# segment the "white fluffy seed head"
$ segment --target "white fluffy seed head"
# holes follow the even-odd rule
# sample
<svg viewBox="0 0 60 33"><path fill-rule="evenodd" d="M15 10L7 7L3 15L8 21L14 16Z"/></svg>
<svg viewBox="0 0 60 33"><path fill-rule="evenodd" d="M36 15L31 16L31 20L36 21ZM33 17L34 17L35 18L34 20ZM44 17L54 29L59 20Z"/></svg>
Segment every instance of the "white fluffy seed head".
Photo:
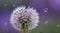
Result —
<svg viewBox="0 0 60 33"><path fill-rule="evenodd" d="M14 12L12 14L11 12L10 21L11 24L15 29L20 30L21 30L21 26L22 26L20 22L19 24L19 19L18 18L23 15L26 14L29 16L30 16L30 20L32 21L28 24L28 29L30 30L36 27L37 25L38 27L39 18L39 14L35 11L37 10L29 7L27 8L23 6L21 7L14 8L16 9L12 11ZM25 12L26 10L26 13Z"/></svg>

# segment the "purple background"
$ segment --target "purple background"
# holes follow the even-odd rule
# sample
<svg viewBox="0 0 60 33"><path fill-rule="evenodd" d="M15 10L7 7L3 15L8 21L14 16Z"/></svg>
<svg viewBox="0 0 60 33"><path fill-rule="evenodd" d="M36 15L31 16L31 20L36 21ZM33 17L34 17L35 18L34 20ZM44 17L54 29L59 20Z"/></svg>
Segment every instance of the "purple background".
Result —
<svg viewBox="0 0 60 33"><path fill-rule="evenodd" d="M57 26L55 25L60 24L60 0L0 0L0 33L21 33L21 32L16 30L11 26L10 22L9 18L10 20L10 15L11 13L16 7L21 6L22 6L22 5L27 7L30 6L34 8L35 9L37 9L38 14L39 12L40 17L40 21L39 25L40 27L40 31L44 32L45 31L45 27L44 30L42 27L46 25L44 24L48 24L46 26L48 25L48 27L46 28L51 29L51 30L48 30L50 33L51 31L52 29L54 31L53 28L59 29L55 27ZM47 21L49 22L46 22ZM52 26L53 26L53 27L52 28Z"/></svg>

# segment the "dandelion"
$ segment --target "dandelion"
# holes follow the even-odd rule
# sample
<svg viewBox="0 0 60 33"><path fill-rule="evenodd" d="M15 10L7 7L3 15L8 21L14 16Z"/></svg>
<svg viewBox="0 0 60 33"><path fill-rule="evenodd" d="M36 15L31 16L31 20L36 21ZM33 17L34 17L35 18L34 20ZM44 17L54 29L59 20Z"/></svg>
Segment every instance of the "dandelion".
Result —
<svg viewBox="0 0 60 33"><path fill-rule="evenodd" d="M37 26L38 26L39 19L39 15L38 12L35 11L37 10L29 7L27 8L24 6L20 7L14 8L16 9L12 11L14 12L12 12L10 18L10 22L12 26L13 27L17 30L21 31L22 29L23 33L27 33L27 31L31 30Z"/></svg>

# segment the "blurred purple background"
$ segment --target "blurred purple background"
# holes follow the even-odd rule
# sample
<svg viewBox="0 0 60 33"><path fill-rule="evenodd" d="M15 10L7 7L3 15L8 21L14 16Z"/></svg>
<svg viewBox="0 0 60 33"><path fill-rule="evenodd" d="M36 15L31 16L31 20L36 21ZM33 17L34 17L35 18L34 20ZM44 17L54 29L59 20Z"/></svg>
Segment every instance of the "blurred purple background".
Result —
<svg viewBox="0 0 60 33"><path fill-rule="evenodd" d="M51 31L52 29L54 32L53 28L54 28L56 32L56 29L59 29L55 26L58 24L60 24L60 0L0 0L0 33L21 33L21 32L16 30L11 26L10 22L9 18L10 19L11 12L17 7L19 6L23 6L21 5L28 7L29 6L35 8L33 9L37 9L37 11L40 15L40 21L39 25L40 27L40 31L45 32L45 28L43 26L47 25L45 26L49 29L51 28L51 30L49 30L47 30L51 33ZM48 24L48 28L47 26ZM52 26L53 26L54 27L52 27ZM42 27L43 27L43 28L42 29Z"/></svg>

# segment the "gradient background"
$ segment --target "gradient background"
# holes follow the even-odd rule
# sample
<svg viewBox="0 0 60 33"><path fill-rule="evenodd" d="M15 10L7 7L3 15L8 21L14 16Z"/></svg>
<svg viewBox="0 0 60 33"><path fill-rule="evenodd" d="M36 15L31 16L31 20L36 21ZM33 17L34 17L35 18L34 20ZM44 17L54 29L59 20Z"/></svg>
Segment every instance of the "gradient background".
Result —
<svg viewBox="0 0 60 33"><path fill-rule="evenodd" d="M60 0L0 0L0 33L23 33L21 32L16 30L11 26L10 21L9 22L11 12L17 7L20 6L24 5L22 6L27 6L28 7L29 6L35 8L33 9L37 9L38 14L39 12L40 18L40 22L38 27L30 31L29 33L60 33Z"/></svg>

